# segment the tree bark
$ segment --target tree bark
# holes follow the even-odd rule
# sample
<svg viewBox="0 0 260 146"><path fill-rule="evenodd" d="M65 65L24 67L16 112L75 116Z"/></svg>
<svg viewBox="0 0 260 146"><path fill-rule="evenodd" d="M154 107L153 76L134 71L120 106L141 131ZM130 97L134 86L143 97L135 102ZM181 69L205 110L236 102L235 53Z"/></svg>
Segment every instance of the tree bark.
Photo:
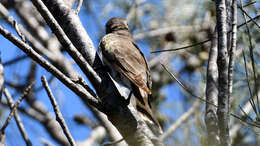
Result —
<svg viewBox="0 0 260 146"><path fill-rule="evenodd" d="M218 56L217 61L219 78L218 81L218 110L217 108L218 121L220 141L221 145L225 146L229 146L230 144L229 131L229 111L228 80L228 63L227 36L227 20L226 1L224 0L216 0L216 12L217 22L218 42Z"/></svg>

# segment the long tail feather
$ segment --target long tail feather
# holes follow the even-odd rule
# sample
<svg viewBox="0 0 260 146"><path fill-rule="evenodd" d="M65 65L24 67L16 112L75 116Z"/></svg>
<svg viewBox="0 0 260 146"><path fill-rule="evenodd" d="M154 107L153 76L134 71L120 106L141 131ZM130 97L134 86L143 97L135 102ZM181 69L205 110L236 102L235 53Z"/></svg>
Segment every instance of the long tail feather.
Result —
<svg viewBox="0 0 260 146"><path fill-rule="evenodd" d="M155 134L159 135L163 133L162 129L158 121L155 117L151 109L151 107L148 98L148 93L143 90L135 86L135 87L131 88L133 89L133 93L136 99L136 105L137 111L138 111L140 116L144 119L147 124Z"/></svg>

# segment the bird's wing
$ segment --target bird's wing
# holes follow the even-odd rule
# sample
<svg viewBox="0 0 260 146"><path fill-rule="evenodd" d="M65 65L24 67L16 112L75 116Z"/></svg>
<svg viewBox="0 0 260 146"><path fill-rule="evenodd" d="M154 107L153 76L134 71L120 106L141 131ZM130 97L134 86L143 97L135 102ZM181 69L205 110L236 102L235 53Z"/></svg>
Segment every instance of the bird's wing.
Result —
<svg viewBox="0 0 260 146"><path fill-rule="evenodd" d="M130 38L114 34L108 34L104 37L103 37L99 46L99 50L102 52L102 56L119 72L131 81L135 86L132 86L133 93L136 98L136 107L142 118L153 127L154 123L159 129L160 133L162 132L160 125L158 121L153 114L150 103L151 93L151 78L149 68L146 60L143 54L139 49L135 43Z"/></svg>
<svg viewBox="0 0 260 146"><path fill-rule="evenodd" d="M121 36L112 34L113 35L107 35L102 39L102 43L101 47L102 51L102 55L115 67L117 71L121 73L125 76L133 83L138 87L142 89L148 93L149 94L151 94L151 79L148 65L143 54L135 44L129 39L122 37Z"/></svg>
<svg viewBox="0 0 260 146"><path fill-rule="evenodd" d="M150 90L152 89L152 81L150 73L150 69L148 65L147 61L144 55L137 45L134 43L132 44L137 48L144 59L146 69L147 81L147 85Z"/></svg>

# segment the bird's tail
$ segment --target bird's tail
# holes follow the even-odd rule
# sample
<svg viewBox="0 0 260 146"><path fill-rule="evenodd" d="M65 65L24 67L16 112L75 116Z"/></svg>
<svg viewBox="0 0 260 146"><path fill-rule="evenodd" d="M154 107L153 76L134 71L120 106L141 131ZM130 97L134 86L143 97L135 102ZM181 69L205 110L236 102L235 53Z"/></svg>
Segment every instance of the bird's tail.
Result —
<svg viewBox="0 0 260 146"><path fill-rule="evenodd" d="M152 111L149 99L150 94L149 96L146 91L142 90L141 88L135 87L133 91L133 93L136 98L136 107L139 114L144 120L149 127L153 132L153 133L157 135L161 135L163 132L161 127L158 121L155 117Z"/></svg>

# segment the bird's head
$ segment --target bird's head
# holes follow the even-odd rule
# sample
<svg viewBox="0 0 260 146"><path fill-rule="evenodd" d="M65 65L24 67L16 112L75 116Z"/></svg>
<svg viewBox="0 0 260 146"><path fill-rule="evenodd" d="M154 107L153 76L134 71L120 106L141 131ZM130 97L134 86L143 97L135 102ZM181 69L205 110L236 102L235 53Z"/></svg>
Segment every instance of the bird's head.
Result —
<svg viewBox="0 0 260 146"><path fill-rule="evenodd" d="M125 31L129 32L129 28L127 23L125 19L120 18L116 17L109 19L106 24L106 34L112 33L116 33L121 31Z"/></svg>

